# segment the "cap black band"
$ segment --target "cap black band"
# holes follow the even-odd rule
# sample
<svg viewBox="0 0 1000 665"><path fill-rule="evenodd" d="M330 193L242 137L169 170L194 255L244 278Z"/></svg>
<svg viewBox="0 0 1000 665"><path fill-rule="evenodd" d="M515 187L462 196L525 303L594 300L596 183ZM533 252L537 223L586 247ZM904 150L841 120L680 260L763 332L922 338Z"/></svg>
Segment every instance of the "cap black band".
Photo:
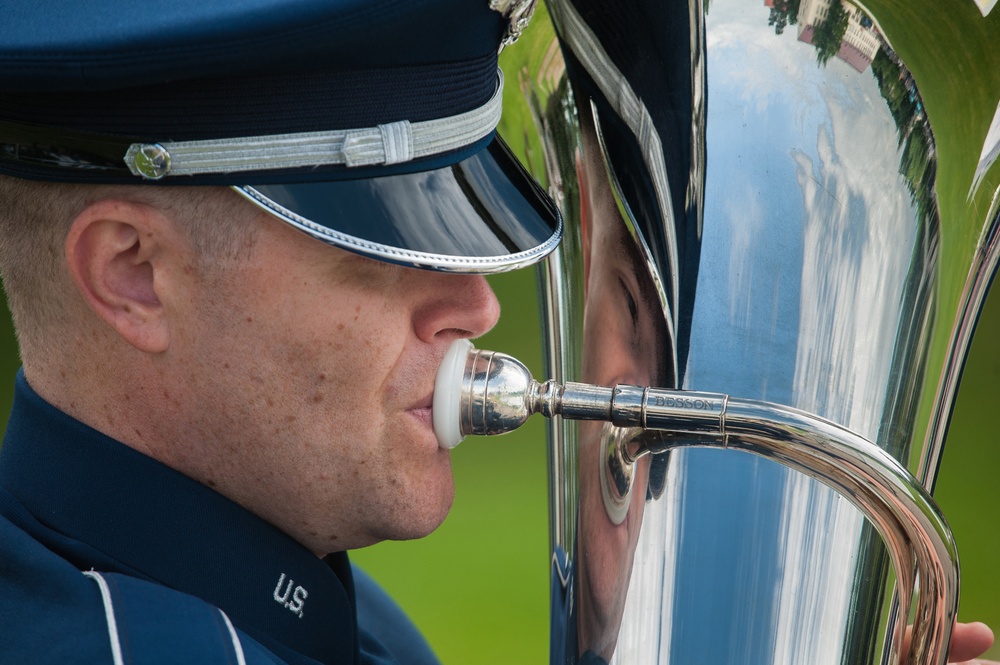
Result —
<svg viewBox="0 0 1000 665"><path fill-rule="evenodd" d="M365 127L401 120L415 122L451 116L483 105L493 94L496 84L497 54L489 54L478 59L460 62L376 70L330 71L184 81L152 86L99 91L11 92L0 89L0 119L88 132L135 137L145 140L179 141L318 131L336 127Z"/></svg>

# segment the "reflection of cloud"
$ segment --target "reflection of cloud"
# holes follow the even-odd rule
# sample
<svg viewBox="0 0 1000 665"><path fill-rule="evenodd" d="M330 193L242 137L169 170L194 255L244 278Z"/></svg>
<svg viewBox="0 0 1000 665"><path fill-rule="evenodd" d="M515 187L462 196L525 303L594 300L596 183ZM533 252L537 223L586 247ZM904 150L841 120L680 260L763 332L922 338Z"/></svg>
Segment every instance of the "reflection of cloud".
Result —
<svg viewBox="0 0 1000 665"><path fill-rule="evenodd" d="M720 3L709 15L708 59L711 102L707 133L709 171L706 185L705 262L725 267L723 277L704 276L698 288L699 303L716 308L699 310L716 321L695 320L706 330L740 340L715 345L713 362L725 367L725 385L749 386L751 395L783 401L834 420L875 439L888 378L903 286L912 251L916 215L907 186L899 174L900 154L895 125L871 73L859 74L837 59L819 68L809 45L799 43L793 35L760 35L767 17L736 3ZM736 373L718 356L729 351L744 370ZM689 366L708 362L693 344ZM705 293L726 293L724 310L718 307L721 299ZM766 365L754 357L765 353Z"/></svg>
<svg viewBox="0 0 1000 665"><path fill-rule="evenodd" d="M735 183L730 187L744 189L743 195L727 201L725 205L727 216L734 221L730 237L731 242L727 264L728 268L728 313L730 321L739 327L751 327L751 313L750 308L754 300L750 290L752 285L757 283L755 276L754 245L764 233L765 212L759 199L759 193L745 187L746 183Z"/></svg>
<svg viewBox="0 0 1000 665"><path fill-rule="evenodd" d="M843 590L851 588L850 570L842 564L851 561L863 522L863 516L831 490L800 474L788 474L784 490L781 518L781 564L786 573L776 591L778 612L775 620L776 646L773 663L777 665L794 665L807 662L817 665L840 665L842 658L841 648L853 598ZM793 580L810 580L810 584L788 584ZM817 513L833 520L815 520Z"/></svg>
<svg viewBox="0 0 1000 665"><path fill-rule="evenodd" d="M767 13L744 3L718 1L709 15L707 165L702 265L715 267L699 272L686 387L784 403L824 416L875 440L885 398L906 278L913 252L917 215L906 183L899 173L901 155L895 125L871 72L861 74L836 58L820 69L811 46L797 42L794 34L765 34ZM722 535L687 535L691 561L721 551L757 551L752 580L734 581L733 606L755 607L753 618L770 642L745 628L747 618L716 613L700 596L715 592L715 582L675 582L680 594L692 587L675 608L674 653L693 656L709 639L758 650L759 656L719 660L749 663L840 663L842 641L858 616L851 600L851 581L858 568L863 517L830 490L799 473L773 474L758 485L742 488L727 509L738 513L742 507L775 496L772 512ZM706 509L723 483L697 494L693 476L681 524L706 519ZM762 468L744 462L726 482L755 478ZM689 638L690 622L698 618L713 624ZM774 553L762 549L763 534L772 539ZM712 473L719 475L719 460L713 460ZM726 526L725 514L710 514Z"/></svg>
<svg viewBox="0 0 1000 665"><path fill-rule="evenodd" d="M801 87L810 85L805 68L812 63L802 58L803 51L810 48L788 37L771 36L772 43L765 42L760 39L760 17L752 14L752 20L742 23L726 23L713 30L709 30L706 38L710 62L711 87L714 91L717 84L739 92L738 96L726 98L726 103L738 103L745 108L749 107L762 113L773 99L787 96L790 92L801 94L807 92Z"/></svg>
<svg viewBox="0 0 1000 665"><path fill-rule="evenodd" d="M915 237L914 212L908 193L898 174L897 144L892 119L858 114L857 110L879 102L877 91L860 89L851 93L852 106L828 100L829 128L818 131L816 158L796 153L797 176L806 208L799 344L795 364L794 393L797 406L832 419L872 439L876 438L899 317L903 286L911 256L910 248Z"/></svg>

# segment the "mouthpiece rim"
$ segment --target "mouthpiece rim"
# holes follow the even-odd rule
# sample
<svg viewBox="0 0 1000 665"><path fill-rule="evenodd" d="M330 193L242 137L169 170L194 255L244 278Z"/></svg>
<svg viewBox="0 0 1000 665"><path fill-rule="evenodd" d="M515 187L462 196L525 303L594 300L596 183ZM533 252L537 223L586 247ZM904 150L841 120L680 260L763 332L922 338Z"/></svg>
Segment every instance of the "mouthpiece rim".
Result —
<svg viewBox="0 0 1000 665"><path fill-rule="evenodd" d="M461 338L454 341L449 348L436 374L432 408L432 423L440 447L449 450L455 448L464 438L460 426L460 403L465 370L468 354L475 346L467 339Z"/></svg>

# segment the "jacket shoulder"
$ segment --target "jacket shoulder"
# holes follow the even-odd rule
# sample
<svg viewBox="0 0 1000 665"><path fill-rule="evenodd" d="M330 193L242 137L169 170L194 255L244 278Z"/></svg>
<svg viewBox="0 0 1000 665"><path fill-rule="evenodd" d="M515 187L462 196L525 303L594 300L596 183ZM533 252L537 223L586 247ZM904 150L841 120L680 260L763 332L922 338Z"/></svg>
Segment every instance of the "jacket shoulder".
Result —
<svg viewBox="0 0 1000 665"><path fill-rule="evenodd" d="M41 665L66 663L151 665L185 663L193 665L280 665L284 662L236 627L221 610L193 596L151 582L117 573L82 571L51 551L4 515L11 506L0 491L0 621L5 636L0 645L0 662L29 662Z"/></svg>
<svg viewBox="0 0 1000 665"><path fill-rule="evenodd" d="M248 665L282 665L283 661L233 625L228 616L220 609L193 596L150 582L121 574L86 571L82 574L99 588L105 618L107 638L116 664L122 662L137 665L171 665L178 663L197 665L231 664Z"/></svg>

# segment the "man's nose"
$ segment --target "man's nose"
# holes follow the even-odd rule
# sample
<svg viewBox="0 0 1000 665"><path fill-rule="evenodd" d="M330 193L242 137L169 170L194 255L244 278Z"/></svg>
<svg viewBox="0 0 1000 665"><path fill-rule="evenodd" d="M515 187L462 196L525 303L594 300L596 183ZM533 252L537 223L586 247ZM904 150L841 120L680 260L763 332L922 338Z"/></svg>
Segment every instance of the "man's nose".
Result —
<svg viewBox="0 0 1000 665"><path fill-rule="evenodd" d="M416 312L415 321L416 332L419 338L427 342L444 340L449 342L460 337L474 338L486 333L497 323L500 313L500 305L486 278L480 275L437 275L428 286L431 291L427 302Z"/></svg>

